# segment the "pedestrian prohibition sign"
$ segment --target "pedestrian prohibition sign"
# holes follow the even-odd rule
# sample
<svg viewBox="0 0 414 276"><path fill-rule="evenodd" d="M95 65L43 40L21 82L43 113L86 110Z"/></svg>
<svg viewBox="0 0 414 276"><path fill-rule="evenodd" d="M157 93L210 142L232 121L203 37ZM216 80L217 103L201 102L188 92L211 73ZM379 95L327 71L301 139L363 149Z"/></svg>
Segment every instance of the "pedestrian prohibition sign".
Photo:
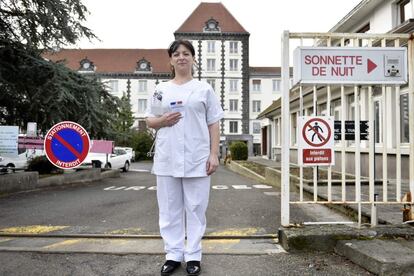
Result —
<svg viewBox="0 0 414 276"><path fill-rule="evenodd" d="M48 160L57 167L64 169L71 169L80 166L88 154L90 145L89 135L81 125L70 121L64 121L53 126L46 135L44 143L44 147Z"/></svg>
<svg viewBox="0 0 414 276"><path fill-rule="evenodd" d="M298 155L299 165L334 165L334 152L333 148L334 144L334 137L333 133L334 129L334 118L325 116L326 117L298 117L299 134Z"/></svg>

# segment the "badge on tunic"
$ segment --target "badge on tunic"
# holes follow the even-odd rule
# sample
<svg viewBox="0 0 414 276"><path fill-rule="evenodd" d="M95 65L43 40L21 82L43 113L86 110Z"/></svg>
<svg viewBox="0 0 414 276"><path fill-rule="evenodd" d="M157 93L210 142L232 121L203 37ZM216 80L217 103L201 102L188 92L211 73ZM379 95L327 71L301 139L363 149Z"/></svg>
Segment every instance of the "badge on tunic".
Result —
<svg viewBox="0 0 414 276"><path fill-rule="evenodd" d="M170 108L172 112L180 112L183 117L184 115L184 106L182 101L177 101L175 102L170 102Z"/></svg>

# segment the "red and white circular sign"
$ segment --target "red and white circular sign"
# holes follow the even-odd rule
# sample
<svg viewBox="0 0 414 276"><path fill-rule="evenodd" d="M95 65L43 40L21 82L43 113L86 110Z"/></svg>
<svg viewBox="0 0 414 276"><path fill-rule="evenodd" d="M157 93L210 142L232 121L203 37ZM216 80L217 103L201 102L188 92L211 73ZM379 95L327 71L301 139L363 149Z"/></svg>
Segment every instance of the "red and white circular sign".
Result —
<svg viewBox="0 0 414 276"><path fill-rule="evenodd" d="M315 147L321 147L328 143L330 140L332 133L331 134L331 129L329 125L325 120L318 118L313 118L305 123L302 130L302 134L305 142L309 145Z"/></svg>
<svg viewBox="0 0 414 276"><path fill-rule="evenodd" d="M71 169L80 166L87 156L90 148L90 141L89 136L85 129L80 125L74 122L68 121L64 121L53 126L46 135L44 143L44 147L47 157L52 164L62 169Z"/></svg>

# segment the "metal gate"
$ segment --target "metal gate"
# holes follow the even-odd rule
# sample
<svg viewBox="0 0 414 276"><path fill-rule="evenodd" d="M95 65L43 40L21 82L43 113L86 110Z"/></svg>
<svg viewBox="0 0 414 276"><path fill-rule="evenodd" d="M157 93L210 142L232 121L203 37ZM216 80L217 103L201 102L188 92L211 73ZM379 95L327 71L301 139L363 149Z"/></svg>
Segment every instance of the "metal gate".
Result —
<svg viewBox="0 0 414 276"><path fill-rule="evenodd" d="M281 193L282 197L281 205L281 224L288 227L290 223L290 204L356 204L358 208L358 225L361 225L361 205L371 205L371 226L376 225L375 213L377 204L404 204L401 199L407 188L414 195L414 80L413 69L414 56L413 41L410 34L372 34L350 33L292 33L285 31L282 36L282 141L281 155L282 177ZM304 43L309 43L313 46L338 47L408 47L408 101L403 112L408 112L408 122L409 142L401 143L401 118L400 91L407 88L400 85L348 85L340 84L306 85L299 83L290 88L289 46L292 42L299 46L305 46ZM299 166L299 200L291 200L290 196L291 146L291 105L295 95L299 103L299 109L296 116L304 116L304 97L312 97L312 115L317 116L318 99L324 99L326 106L326 116L332 116L331 100L333 92L340 96L338 99L340 112L341 130L342 135L335 147L336 153L340 155L341 165L338 171L341 176L340 189L332 190L332 166L327 167L327 185L326 190L327 200L323 200L318 197L318 190L317 167L313 167L313 200L304 200L303 166ZM355 140L353 145L355 162L354 167L355 186L350 199L349 185L347 185L346 162L348 143L345 139L344 131L346 116L346 99L353 95L354 100ZM375 195L375 180L376 153L382 153L382 166L382 178L379 182L381 188L379 193ZM368 142L360 141L360 123L361 119L368 120L369 129ZM402 154L409 164L404 163L404 167L409 169L408 183L402 191ZM388 174L390 162L390 154L395 155L395 177L390 181ZM368 166L364 163L366 177L361 177L361 149L368 158ZM368 182L369 193L367 198L361 196L361 179ZM382 109L380 121L374 120L374 116L378 108ZM383 127L379 137L374 137L376 126ZM385 126L389 124L393 125L393 132L386 131ZM380 100L374 103L377 95ZM390 190L396 195L390 196ZM410 203L414 202L413 196ZM381 140L382 146L378 144Z"/></svg>

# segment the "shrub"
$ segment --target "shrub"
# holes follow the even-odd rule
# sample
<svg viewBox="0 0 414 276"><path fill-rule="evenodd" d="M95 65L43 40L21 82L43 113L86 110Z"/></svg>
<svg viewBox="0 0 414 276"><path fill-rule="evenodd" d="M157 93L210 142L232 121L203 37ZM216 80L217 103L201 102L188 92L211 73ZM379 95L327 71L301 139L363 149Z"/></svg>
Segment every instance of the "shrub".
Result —
<svg viewBox="0 0 414 276"><path fill-rule="evenodd" d="M60 172L61 170L56 167L49 161L45 155L42 156L39 156L35 157L28 162L28 170L31 171L38 171L40 175L41 174L49 174L53 172Z"/></svg>
<svg viewBox="0 0 414 276"><path fill-rule="evenodd" d="M135 151L135 159L136 161L143 160L148 160L152 159L152 157L148 157L147 154L150 150L153 143L154 139L153 135L150 132L146 131L138 131L133 134L132 139L132 146Z"/></svg>
<svg viewBox="0 0 414 276"><path fill-rule="evenodd" d="M230 147L231 155L232 160L247 160L248 158L248 147L245 142L238 141L236 142L231 143Z"/></svg>

